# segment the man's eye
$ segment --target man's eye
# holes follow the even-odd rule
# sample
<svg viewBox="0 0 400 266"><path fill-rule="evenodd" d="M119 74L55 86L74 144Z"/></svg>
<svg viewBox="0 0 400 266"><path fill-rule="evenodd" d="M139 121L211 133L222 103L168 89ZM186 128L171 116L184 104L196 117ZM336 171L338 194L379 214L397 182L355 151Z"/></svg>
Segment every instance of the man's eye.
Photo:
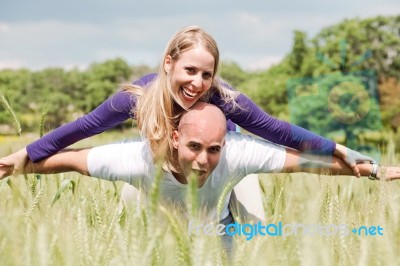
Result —
<svg viewBox="0 0 400 266"><path fill-rule="evenodd" d="M200 145L194 144L190 145L190 148L193 150L199 150L200 149Z"/></svg>
<svg viewBox="0 0 400 266"><path fill-rule="evenodd" d="M188 73L195 73L195 69L190 67L187 67L186 70Z"/></svg>
<svg viewBox="0 0 400 266"><path fill-rule="evenodd" d="M211 148L210 151L212 153L218 153L222 150L219 148Z"/></svg>

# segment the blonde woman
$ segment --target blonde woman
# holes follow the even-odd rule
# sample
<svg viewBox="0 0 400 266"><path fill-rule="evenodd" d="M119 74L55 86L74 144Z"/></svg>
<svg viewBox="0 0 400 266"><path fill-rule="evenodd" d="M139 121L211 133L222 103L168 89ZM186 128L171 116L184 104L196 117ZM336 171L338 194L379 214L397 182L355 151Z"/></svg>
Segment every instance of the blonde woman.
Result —
<svg viewBox="0 0 400 266"><path fill-rule="evenodd" d="M214 104L221 109L228 120L227 127L228 131L234 129L234 123L252 133L272 142L301 151L315 152L319 154L335 155L343 159L353 170L356 176L361 176L355 162L362 161L371 161L372 159L304 129L273 117L266 113L247 97L234 89L217 76L219 63L219 50L214 38L198 26L190 26L184 28L173 35L166 47L158 73L146 75L131 85L126 85L118 92L112 96L90 113L72 122L58 128L19 151L0 160L0 171L10 167L15 174L22 169L28 158L33 162L37 162L80 140L102 132L117 125L130 118L137 119L139 128L143 136L149 140L155 160L163 160L168 162L173 149L171 135L183 110L187 109L200 100ZM235 186L235 192L241 205L255 210L250 212L260 219L264 219L264 211L262 205L258 180L253 178L244 189L252 192L246 194L258 199L255 206L251 199L240 198L240 194Z"/></svg>

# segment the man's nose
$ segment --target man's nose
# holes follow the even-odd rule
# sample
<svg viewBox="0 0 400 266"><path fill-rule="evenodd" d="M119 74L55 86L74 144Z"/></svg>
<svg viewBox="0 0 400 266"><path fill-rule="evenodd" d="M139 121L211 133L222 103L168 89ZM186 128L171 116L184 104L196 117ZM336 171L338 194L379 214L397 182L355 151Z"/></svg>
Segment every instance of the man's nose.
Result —
<svg viewBox="0 0 400 266"><path fill-rule="evenodd" d="M203 151L199 153L196 159L197 163L200 165L198 166L203 166L207 164L207 153L204 151Z"/></svg>

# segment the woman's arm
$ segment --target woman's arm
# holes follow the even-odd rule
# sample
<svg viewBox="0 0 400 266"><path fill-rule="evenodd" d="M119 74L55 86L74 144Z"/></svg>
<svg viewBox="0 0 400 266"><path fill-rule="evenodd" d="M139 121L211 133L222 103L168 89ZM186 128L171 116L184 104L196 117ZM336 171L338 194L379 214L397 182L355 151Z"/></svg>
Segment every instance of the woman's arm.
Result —
<svg viewBox="0 0 400 266"><path fill-rule="evenodd" d="M47 134L43 137L24 148L12 154L0 159L0 178L2 173L7 173L16 174L21 173L28 159L37 162L51 155L80 140L100 133L112 128L128 119L133 117L132 112L136 104L136 100L130 93L121 91L109 98L93 111L86 115L74 121L60 127ZM142 77L138 80L133 82L134 85L145 87L154 80L156 74L152 73Z"/></svg>
<svg viewBox="0 0 400 266"><path fill-rule="evenodd" d="M236 102L240 108L234 109L231 103L223 103L223 101L214 101L213 103L220 107L227 117L239 126L256 135L277 144L282 145L304 152L309 152L319 154L332 155L335 149L336 143L330 140L322 137L303 128L278 119L270 115L264 111L249 98L243 94L239 94L236 99Z"/></svg>
<svg viewBox="0 0 400 266"><path fill-rule="evenodd" d="M98 134L119 124L131 117L131 112L136 102L131 93L120 91L109 98L93 111L74 121L64 125L56 129L24 148L5 157L0 159L0 178L10 174L18 174L22 172L28 159L37 162L52 155L74 143L85 138Z"/></svg>
<svg viewBox="0 0 400 266"><path fill-rule="evenodd" d="M133 114L132 112L136 105L136 97L129 92L120 91L110 97L93 111L74 121L60 127L47 134L39 140L34 142L26 147L27 152L30 160L36 162L53 154L78 141L103 132L116 126L127 120L129 118L133 118ZM145 87L154 80L156 76L155 72L142 77L138 80L134 81L133 84L141 87Z"/></svg>
<svg viewBox="0 0 400 266"><path fill-rule="evenodd" d="M132 117L131 112L136 103L136 100L130 92L119 91L104 102L91 112L81 117L74 121L60 127L47 134L38 140L28 145L26 148L30 161L37 162L61 150L78 141L103 132L123 122L129 118Z"/></svg>
<svg viewBox="0 0 400 266"><path fill-rule="evenodd" d="M341 158L352 168L355 175L359 177L359 172L356 165L357 162L368 161L373 161L373 159L345 147L298 126L289 123L278 119L270 115L257 106L253 101L243 94L239 94L236 99L236 103L241 107L234 110L232 103L227 103L222 100L218 93L215 93L211 99L211 103L215 104L225 113L226 117L241 127L254 134L265 139L277 144L282 145L304 152L308 152L314 154L335 155ZM234 89L224 82L223 86L228 89L232 90Z"/></svg>

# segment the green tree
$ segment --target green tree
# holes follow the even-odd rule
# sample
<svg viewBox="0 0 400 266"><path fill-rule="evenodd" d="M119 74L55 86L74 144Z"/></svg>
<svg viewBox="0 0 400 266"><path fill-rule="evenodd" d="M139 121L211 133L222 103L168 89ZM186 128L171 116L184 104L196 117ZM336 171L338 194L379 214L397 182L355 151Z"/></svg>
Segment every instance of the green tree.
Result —
<svg viewBox="0 0 400 266"><path fill-rule="evenodd" d="M86 96L84 102L83 106L84 112L88 112L92 110L99 105L106 99L110 96L117 91L122 83L127 82L131 75L132 71L130 67L124 60L118 58L116 59L110 60L100 63L92 64L88 70L85 78L87 79L85 86L83 90Z"/></svg>
<svg viewBox="0 0 400 266"><path fill-rule="evenodd" d="M379 16L373 18L363 19L347 19L340 23L324 29L312 40L317 53L318 53L331 62L331 69L339 70L344 73L345 72L372 69L376 71L379 77L400 77L400 33L398 29L400 28L400 16L395 16L387 17Z"/></svg>
<svg viewBox="0 0 400 266"><path fill-rule="evenodd" d="M237 63L233 62L229 62L225 61L227 62L222 62L220 68L220 76L226 81L234 87L237 88L247 79L248 79L248 73L245 72Z"/></svg>

